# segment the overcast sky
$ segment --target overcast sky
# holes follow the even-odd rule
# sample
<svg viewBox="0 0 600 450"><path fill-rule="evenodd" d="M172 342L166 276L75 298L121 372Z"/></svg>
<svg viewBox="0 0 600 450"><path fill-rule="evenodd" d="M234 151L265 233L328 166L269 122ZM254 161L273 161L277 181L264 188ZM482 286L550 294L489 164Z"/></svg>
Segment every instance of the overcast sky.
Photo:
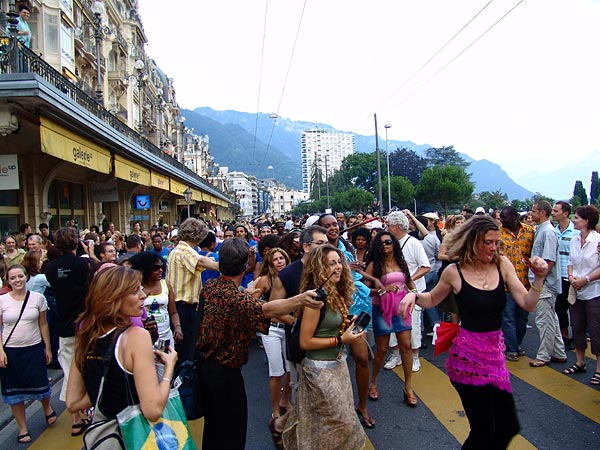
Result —
<svg viewBox="0 0 600 450"><path fill-rule="evenodd" d="M436 146L450 145L476 159L488 159L500 164L517 182L523 182L531 170L555 170L568 158L579 160L600 149L600 57L600 0L388 0L209 0L167 3L157 0L139 0L140 13L148 40L147 52L174 81L179 105L191 109L202 106L248 112L277 112L285 118L327 123L341 130L374 135L373 113L377 113L382 137L384 124L390 123L389 138ZM418 70L466 24L465 29L422 69ZM512 8L516 7L473 45L475 40ZM460 57L450 61L472 44Z"/></svg>

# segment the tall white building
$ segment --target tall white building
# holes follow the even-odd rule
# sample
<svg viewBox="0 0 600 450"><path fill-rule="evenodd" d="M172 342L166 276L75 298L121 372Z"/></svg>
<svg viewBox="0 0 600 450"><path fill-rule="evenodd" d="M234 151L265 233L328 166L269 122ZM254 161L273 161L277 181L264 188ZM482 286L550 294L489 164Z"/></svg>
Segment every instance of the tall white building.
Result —
<svg viewBox="0 0 600 450"><path fill-rule="evenodd" d="M227 172L230 192L234 193L236 200L240 206L243 217L251 217L257 214L258 208L257 204L258 202L258 194L256 178L238 171Z"/></svg>
<svg viewBox="0 0 600 450"><path fill-rule="evenodd" d="M345 157L354 153L355 143L355 139L354 134L330 130L318 129L306 130L301 135L302 177L303 190L306 194L310 192L311 175L316 167L322 171L324 181L327 173L330 176L335 170L339 170L342 162Z"/></svg>

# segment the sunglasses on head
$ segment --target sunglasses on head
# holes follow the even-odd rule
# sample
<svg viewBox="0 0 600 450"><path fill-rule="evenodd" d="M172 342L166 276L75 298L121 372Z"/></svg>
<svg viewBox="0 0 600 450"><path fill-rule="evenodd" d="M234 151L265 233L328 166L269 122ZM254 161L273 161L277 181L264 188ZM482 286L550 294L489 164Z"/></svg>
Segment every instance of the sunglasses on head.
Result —
<svg viewBox="0 0 600 450"><path fill-rule="evenodd" d="M380 242L384 245L393 245L393 240L391 239L385 239L387 240L383 240Z"/></svg>

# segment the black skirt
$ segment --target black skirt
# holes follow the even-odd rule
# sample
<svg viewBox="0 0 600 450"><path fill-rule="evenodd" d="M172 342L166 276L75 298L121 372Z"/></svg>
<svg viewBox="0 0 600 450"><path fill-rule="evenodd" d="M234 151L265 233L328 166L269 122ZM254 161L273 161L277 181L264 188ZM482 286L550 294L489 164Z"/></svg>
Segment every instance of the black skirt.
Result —
<svg viewBox="0 0 600 450"><path fill-rule="evenodd" d="M28 400L41 400L45 398L50 398L51 392L47 375L45 352L45 346L43 342L25 347L6 347L4 350L7 356L7 367L0 369L0 379L2 395L4 402L10 405L18 404Z"/></svg>

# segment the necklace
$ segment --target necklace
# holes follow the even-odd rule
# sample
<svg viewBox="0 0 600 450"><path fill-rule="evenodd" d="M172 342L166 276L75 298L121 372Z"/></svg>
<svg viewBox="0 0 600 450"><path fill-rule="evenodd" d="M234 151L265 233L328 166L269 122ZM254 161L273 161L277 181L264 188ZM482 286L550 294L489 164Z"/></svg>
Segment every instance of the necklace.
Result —
<svg viewBox="0 0 600 450"><path fill-rule="evenodd" d="M482 274L474 268L474 271L480 279L482 283L482 288L485 290L487 290L488 286L487 279L488 281L489 269L490 269L489 264L484 274Z"/></svg>

